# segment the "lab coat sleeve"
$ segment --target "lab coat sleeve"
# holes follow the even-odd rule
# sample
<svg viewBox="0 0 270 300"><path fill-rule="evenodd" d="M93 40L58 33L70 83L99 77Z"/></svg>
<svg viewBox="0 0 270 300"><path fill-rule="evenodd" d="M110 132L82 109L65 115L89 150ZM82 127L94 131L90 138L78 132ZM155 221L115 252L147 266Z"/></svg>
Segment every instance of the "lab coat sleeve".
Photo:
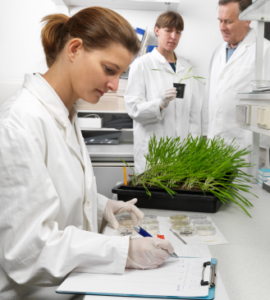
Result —
<svg viewBox="0 0 270 300"><path fill-rule="evenodd" d="M192 95L191 99L190 116L189 129L189 133L191 133L193 137L196 137L201 135L201 103L199 91L198 82L194 79L192 77Z"/></svg>
<svg viewBox="0 0 270 300"><path fill-rule="evenodd" d="M0 248L0 262L6 273L12 280L19 284L25 284L37 286L48 286L59 285L66 275L74 270L101 273L112 273L123 274L125 267L129 244L129 237L109 237L99 234L83 230L74 226L68 226L60 231L55 218L59 212L60 201L56 190L49 174L42 155L36 142L27 132L16 128L5 127L0 125L0 176L1 180L0 191L0 235L1 239Z"/></svg>
<svg viewBox="0 0 270 300"><path fill-rule="evenodd" d="M128 84L125 94L125 103L127 111L130 117L137 122L144 124L150 124L162 119L164 114L164 110L160 110L160 106L161 98L155 99L147 99L147 88L145 80L145 76L142 61L138 60L133 63L130 69Z"/></svg>
<svg viewBox="0 0 270 300"><path fill-rule="evenodd" d="M98 194L98 203L97 214L98 230L100 233L101 226L102 224L104 211L108 200L109 200L108 198L100 194Z"/></svg>

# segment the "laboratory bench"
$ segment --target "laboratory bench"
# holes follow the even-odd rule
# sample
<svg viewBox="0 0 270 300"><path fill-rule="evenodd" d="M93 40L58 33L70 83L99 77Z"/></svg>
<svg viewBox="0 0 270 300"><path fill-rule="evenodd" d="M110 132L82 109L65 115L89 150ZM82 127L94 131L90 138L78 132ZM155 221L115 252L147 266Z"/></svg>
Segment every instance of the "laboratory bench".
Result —
<svg viewBox="0 0 270 300"><path fill-rule="evenodd" d="M218 260L217 270L227 291L228 296L220 293L216 293L215 300L221 300L225 299L236 300L270 300L270 290L269 286L270 280L270 194L264 190L257 184L252 184L252 191L258 198L248 194L245 195L248 200L253 203L254 207L248 210L252 217L247 216L237 205L231 202L222 205L216 213L205 214L210 217L228 241L228 244L208 246L212 256ZM178 212L172 210L142 209L143 212L155 214L159 216L168 217ZM85 296L84 300L94 300L92 296ZM111 300L111 297L101 297L107 300Z"/></svg>
<svg viewBox="0 0 270 300"><path fill-rule="evenodd" d="M252 192L259 197L257 198L246 193L246 198L255 206L248 210L252 217L247 216L237 205L231 202L221 205L217 213L203 213L210 217L228 241L229 244L208 246L212 256L218 260L217 268L230 300L270 300L270 290L269 286L270 282L270 194L264 190L257 184L252 184ZM169 210L141 209L146 213L152 213L161 216L169 216L176 213L176 211ZM221 300L216 297L215 300Z"/></svg>

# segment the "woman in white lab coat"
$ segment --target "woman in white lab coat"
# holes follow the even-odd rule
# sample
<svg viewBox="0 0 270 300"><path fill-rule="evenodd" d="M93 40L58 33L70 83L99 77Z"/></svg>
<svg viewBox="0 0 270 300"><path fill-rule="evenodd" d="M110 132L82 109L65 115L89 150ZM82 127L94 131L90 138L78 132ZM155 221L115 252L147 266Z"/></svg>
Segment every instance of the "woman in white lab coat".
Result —
<svg viewBox="0 0 270 300"><path fill-rule="evenodd" d="M184 23L182 18L178 13L169 11L162 14L158 18L155 25L155 33L158 38L158 47L151 52L136 59L131 67L129 75L128 86L125 95L125 103L129 115L134 121L134 149L135 171L139 173L143 172L145 168L145 156L148 151L148 143L150 138L154 133L158 138L163 137L176 137L180 136L182 140L190 133L194 136L201 135L200 105L197 82L192 78L184 82L186 85L184 99L176 98L176 91L173 87L173 83L177 83L177 77L163 71L176 72L180 79L188 72L191 66L187 61L177 56L174 51L177 46L184 28ZM176 70L172 69L174 68L173 52L176 59ZM151 69L158 69L162 71L158 72Z"/></svg>
<svg viewBox="0 0 270 300"><path fill-rule="evenodd" d="M173 249L169 242L148 238L131 240L127 237L106 237L98 233L103 217L115 228L119 225L113 215L125 211L130 212L135 223L144 215L134 205L135 199L128 203L110 200L97 193L95 179L89 157L77 121L77 115L74 103L79 98L91 103L96 103L103 94L109 90L117 90L119 77L128 67L140 47L135 33L127 21L116 13L108 9L93 7L82 10L70 18L62 14L48 16L43 19L45 25L42 31L42 41L49 70L44 74L26 75L23 88L1 106L0 113L0 251L0 299L69 299L69 296L60 296L55 294L55 289L71 271L123 274L125 268L155 268L168 258Z"/></svg>

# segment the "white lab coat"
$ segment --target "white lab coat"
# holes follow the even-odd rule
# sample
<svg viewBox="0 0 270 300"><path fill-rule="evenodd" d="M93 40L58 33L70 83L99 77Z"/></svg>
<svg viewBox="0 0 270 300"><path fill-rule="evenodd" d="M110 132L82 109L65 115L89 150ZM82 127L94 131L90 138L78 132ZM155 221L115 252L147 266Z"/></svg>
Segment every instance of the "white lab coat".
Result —
<svg viewBox="0 0 270 300"><path fill-rule="evenodd" d="M208 138L219 137L224 138L226 142L230 142L234 138L241 148L247 147L252 144L252 132L240 128L236 121L236 106L238 102L236 97L238 92L250 92L252 89L250 83L251 80L255 79L255 66L256 44L256 34L254 29L251 29L226 64L226 42L222 43L215 51L212 57L210 66L209 79L206 89L206 93L204 98L202 112L202 134L208 136ZM270 42L265 39L264 46L264 79L270 80Z"/></svg>
<svg viewBox="0 0 270 300"><path fill-rule="evenodd" d="M129 242L128 237L108 237L97 233L102 220L107 198L97 193L95 179L92 167L77 120L75 107L72 112L72 123L68 120L69 113L66 107L49 84L45 81L40 74L26 75L23 88L1 106L0 113L0 219L0 299L20 299L27 296L32 299L59 299L54 291L68 273L74 270L80 271L123 274L125 267ZM48 290L53 293L48 297Z"/></svg>
<svg viewBox="0 0 270 300"><path fill-rule="evenodd" d="M146 160L144 156L148 151L148 143L151 136L156 135L158 139L161 137L176 137L180 136L182 141L190 133L194 136L201 135L201 129L200 102L197 81L192 78L184 82L186 85L184 98L172 100L167 108L160 111L161 94L165 90L173 87L173 83L177 83L177 77L164 72L150 70L157 69L165 71L174 72L166 59L155 49L152 52L136 59L132 65L130 70L127 89L125 95L125 102L127 111L129 115L134 121L134 151L135 171L139 173L144 172ZM191 66L188 62L181 58L177 57L176 71L180 79L187 73Z"/></svg>

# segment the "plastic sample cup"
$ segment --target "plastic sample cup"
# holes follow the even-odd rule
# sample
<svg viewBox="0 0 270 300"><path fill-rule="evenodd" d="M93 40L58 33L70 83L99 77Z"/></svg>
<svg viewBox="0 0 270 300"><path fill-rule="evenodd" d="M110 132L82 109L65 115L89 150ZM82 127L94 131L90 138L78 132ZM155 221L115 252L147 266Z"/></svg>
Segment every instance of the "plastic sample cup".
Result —
<svg viewBox="0 0 270 300"><path fill-rule="evenodd" d="M197 230L197 234L201 236L207 236L214 235L216 231L215 227L211 226L198 226L196 228Z"/></svg>

